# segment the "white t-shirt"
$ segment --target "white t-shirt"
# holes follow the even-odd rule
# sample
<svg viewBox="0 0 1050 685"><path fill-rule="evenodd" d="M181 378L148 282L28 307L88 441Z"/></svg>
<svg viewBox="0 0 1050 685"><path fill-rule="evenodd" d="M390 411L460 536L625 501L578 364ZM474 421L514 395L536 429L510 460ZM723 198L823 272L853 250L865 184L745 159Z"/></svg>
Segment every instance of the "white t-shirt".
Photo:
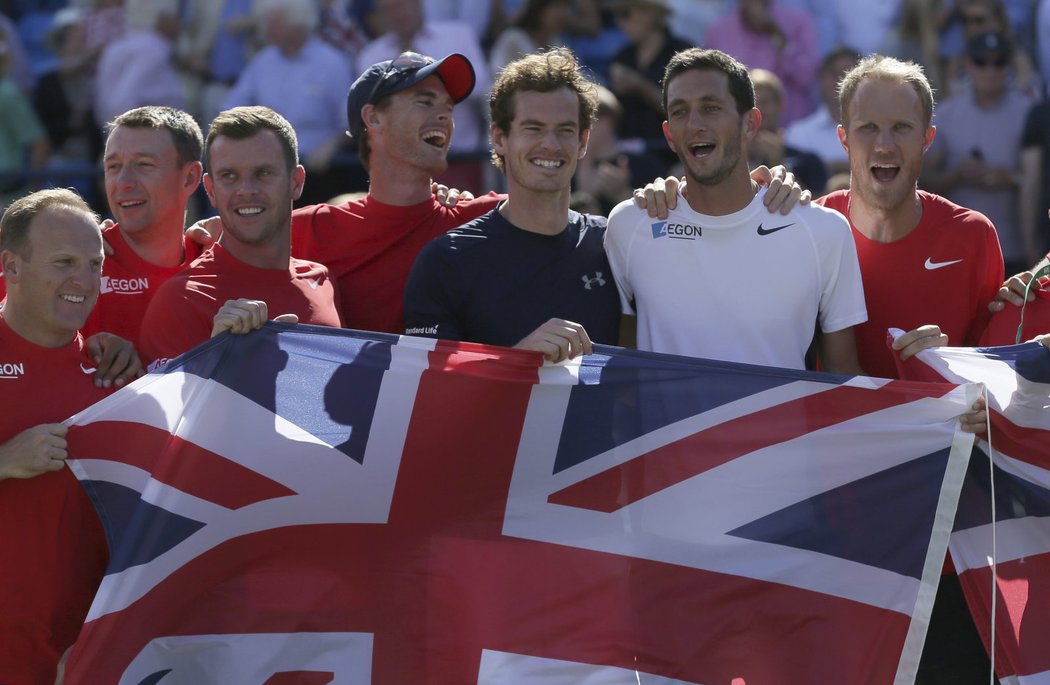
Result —
<svg viewBox="0 0 1050 685"><path fill-rule="evenodd" d="M666 221L654 220L627 200L616 207L610 215L606 238L606 249L625 313L638 315L638 349L720 360L801 369L817 323L828 334L866 321L867 315L855 246L848 222L841 214L818 206L796 207L788 215L770 214L762 203L763 189L745 209L726 216L706 216L693 211L683 196Z"/></svg>

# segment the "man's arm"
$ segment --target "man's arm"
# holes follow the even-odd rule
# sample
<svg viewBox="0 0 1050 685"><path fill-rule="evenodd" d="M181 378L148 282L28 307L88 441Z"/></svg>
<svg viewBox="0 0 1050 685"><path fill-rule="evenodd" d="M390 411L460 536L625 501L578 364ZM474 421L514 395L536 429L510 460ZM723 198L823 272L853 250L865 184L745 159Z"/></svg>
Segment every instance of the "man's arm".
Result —
<svg viewBox="0 0 1050 685"><path fill-rule="evenodd" d="M268 308L266 302L262 301L242 298L235 300L227 300L214 317L211 338L226 332L236 335L248 333L261 327L268 319ZM276 322L293 324L298 323L298 315L288 313L280 315L274 318Z"/></svg>
<svg viewBox="0 0 1050 685"><path fill-rule="evenodd" d="M855 375L863 375L864 371L859 364L853 326L833 332L821 334L819 342L820 357L825 371L833 373Z"/></svg>

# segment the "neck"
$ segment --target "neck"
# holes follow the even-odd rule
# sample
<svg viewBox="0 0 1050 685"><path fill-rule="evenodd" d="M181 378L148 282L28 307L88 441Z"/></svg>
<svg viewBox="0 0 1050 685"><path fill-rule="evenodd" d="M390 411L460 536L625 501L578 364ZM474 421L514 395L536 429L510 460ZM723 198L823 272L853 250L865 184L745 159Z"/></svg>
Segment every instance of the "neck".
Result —
<svg viewBox="0 0 1050 685"><path fill-rule="evenodd" d="M173 268L182 264L185 256L183 234L183 229L180 221L179 226L161 227L157 230L148 230L130 234L118 228L125 241L138 256L148 263L165 268Z"/></svg>
<svg viewBox="0 0 1050 685"><path fill-rule="evenodd" d="M287 270L290 264L290 244L289 235L287 231L262 244L250 244L241 242L233 238L228 231L224 231L218 242L228 252L236 259L251 266L262 269Z"/></svg>
<svg viewBox="0 0 1050 685"><path fill-rule="evenodd" d="M379 159L373 148L370 176L369 196L382 203L394 206L412 206L423 202L433 196L431 188L432 178L428 170L396 164L388 160Z"/></svg>
<svg viewBox="0 0 1050 685"><path fill-rule="evenodd" d="M874 207L866 202L854 191L850 194L849 211L849 218L854 227L864 236L876 242L888 243L900 240L916 228L922 216L922 203L917 193L912 193L908 200L893 208Z"/></svg>
<svg viewBox="0 0 1050 685"><path fill-rule="evenodd" d="M0 312L0 316L17 335L36 345L47 348L60 348L72 342L76 336L76 331L46 330L34 325L34 318L35 312L22 310L18 296L12 297L13 293L9 292L3 308Z"/></svg>
<svg viewBox="0 0 1050 685"><path fill-rule="evenodd" d="M743 209L751 202L758 190L757 186L751 179L745 165L739 165L729 178L720 183L712 185L701 184L690 177L685 191L688 204L693 211L712 216L723 216L737 212Z"/></svg>
<svg viewBox="0 0 1050 685"><path fill-rule="evenodd" d="M564 230L568 222L570 193L569 189L555 193L535 193L516 189L512 186L509 190L507 200L500 206L499 211L502 216L515 226L523 230L544 235L558 235Z"/></svg>

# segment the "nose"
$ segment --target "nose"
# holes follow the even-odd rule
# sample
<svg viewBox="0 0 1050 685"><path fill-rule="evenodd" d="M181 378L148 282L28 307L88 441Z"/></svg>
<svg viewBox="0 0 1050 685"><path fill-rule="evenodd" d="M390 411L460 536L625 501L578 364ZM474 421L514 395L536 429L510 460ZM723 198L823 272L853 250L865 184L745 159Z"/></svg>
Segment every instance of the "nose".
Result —
<svg viewBox="0 0 1050 685"><path fill-rule="evenodd" d="M879 130L879 131L875 137L874 144L876 150L891 150L895 148L895 143L892 132L892 129L884 128Z"/></svg>

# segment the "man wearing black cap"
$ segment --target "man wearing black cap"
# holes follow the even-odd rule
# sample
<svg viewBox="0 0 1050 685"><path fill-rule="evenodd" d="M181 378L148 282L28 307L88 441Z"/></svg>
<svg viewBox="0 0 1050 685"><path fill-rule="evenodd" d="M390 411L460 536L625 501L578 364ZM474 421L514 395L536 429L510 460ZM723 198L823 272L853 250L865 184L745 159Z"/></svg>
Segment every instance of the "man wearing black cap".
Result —
<svg viewBox="0 0 1050 685"><path fill-rule="evenodd" d="M1006 37L997 33L982 33L971 38L968 45L965 67L970 86L940 103L937 110L937 144L931 148L923 181L928 189L987 216L994 224L999 236L1007 273L1015 273L1027 267L1031 260L1021 237L1017 205L1021 165L1020 156L1021 133L1032 102L1012 84L1010 77L1012 49Z"/></svg>
<svg viewBox="0 0 1050 685"><path fill-rule="evenodd" d="M371 178L368 196L339 205L319 205L302 208L293 213L292 245L295 256L325 263L340 289L344 327L394 333L402 332L402 293L408 272L418 252L429 240L473 219L496 206L502 197L493 193L474 199L462 200L450 207L439 202L432 193L432 178L447 169L447 155L454 127L452 109L472 92L475 84L474 68L462 54L452 54L440 60L409 52L391 60L372 65L352 84L347 99L348 133L359 145L361 159Z"/></svg>

